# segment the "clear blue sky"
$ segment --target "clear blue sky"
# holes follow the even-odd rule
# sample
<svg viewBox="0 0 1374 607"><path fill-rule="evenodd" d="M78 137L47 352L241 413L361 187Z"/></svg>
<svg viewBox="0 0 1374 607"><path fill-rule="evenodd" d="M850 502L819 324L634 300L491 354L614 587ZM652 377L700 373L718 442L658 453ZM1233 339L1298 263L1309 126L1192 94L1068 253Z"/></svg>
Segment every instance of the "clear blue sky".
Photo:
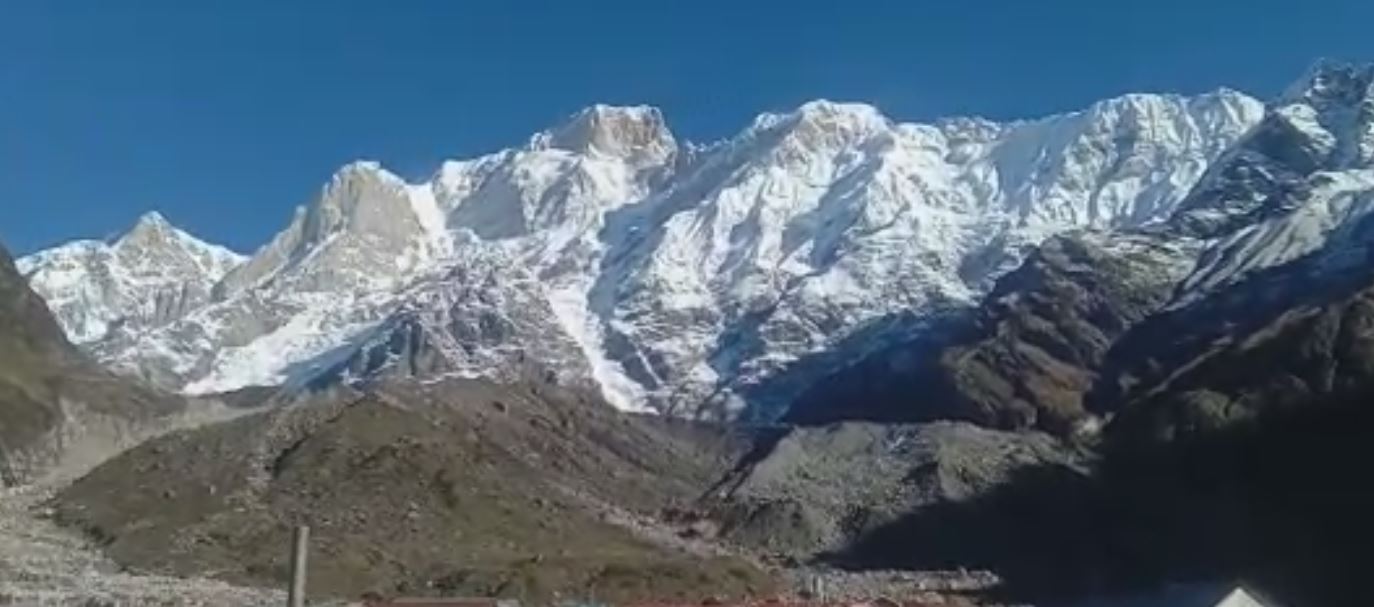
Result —
<svg viewBox="0 0 1374 607"><path fill-rule="evenodd" d="M1369 0L1007 1L667 1L655 2L410 0L402 2L240 0L235 2L10 0L0 5L0 240L21 253L75 237L101 237L122 229L144 210L158 208L183 228L244 251L258 246L285 223L293 206L307 202L336 166L355 158L376 159L410 179L424 178L445 158L470 156L523 142L531 133L592 102L653 104L662 108L679 137L702 140L730 135L760 111L788 109L812 97L873 102L894 118L917 121L961 113L1011 119L1079 108L1099 98L1129 91L1201 92L1225 85L1265 97L1277 93L1319 56L1374 61L1374 3Z"/></svg>

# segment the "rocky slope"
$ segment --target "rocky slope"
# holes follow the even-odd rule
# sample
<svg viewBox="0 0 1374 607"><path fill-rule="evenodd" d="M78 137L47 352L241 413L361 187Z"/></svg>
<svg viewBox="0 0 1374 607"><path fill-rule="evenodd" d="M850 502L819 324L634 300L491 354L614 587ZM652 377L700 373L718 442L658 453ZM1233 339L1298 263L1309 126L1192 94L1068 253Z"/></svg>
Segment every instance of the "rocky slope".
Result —
<svg viewBox="0 0 1374 607"><path fill-rule="evenodd" d="M7 252L0 248L0 486L27 482L64 459L98 457L97 452L111 453L120 442L137 433L140 427L185 410L185 402L110 374L68 342L56 320L18 272Z"/></svg>
<svg viewBox="0 0 1374 607"><path fill-rule="evenodd" d="M1368 390L1304 400L1299 407L1272 409L1224 424L1195 426L1209 431L1175 434L1169 442L1131 442L1108 449L1090 473L1059 466L1025 466L1003 483L970 499L939 503L914 510L847 547L835 559L845 567L927 569L957 566L994 569L1002 578L1004 598L1014 604L1079 604L1065 598L1151 592L1170 585L1238 580L1265 593L1281 605L1359 606L1368 603L1368 593L1358 574L1367 562L1367 545L1374 532L1366 512L1374 503L1374 492L1360 479L1374 423Z"/></svg>
<svg viewBox="0 0 1374 607"><path fill-rule="evenodd" d="M477 381L451 380L429 387L393 382L368 393L321 394L313 401L157 439L109 461L61 493L55 503L58 519L97 538L111 558L137 572L211 577L252 585L277 585L284 579L291 526L304 523L312 525L311 587L316 596L355 598L366 592L393 595L500 595L545 602L559 596L611 600L690 598L768 593L774 582L750 563L718 551L696 549L647 532L660 511L692 501L738 449L730 435L675 427L665 420L631 416L551 386L501 387Z"/></svg>
<svg viewBox="0 0 1374 607"><path fill-rule="evenodd" d="M751 457L745 459L707 495L704 504L721 537L770 555L804 561L842 549L913 511L931 505L970 500L1006 482L1020 469L1056 465L1068 467L1081 466L1087 459L1047 435L1035 433L1004 433L953 421L914 425L849 422L820 427L801 427L788 430L774 441L761 443Z"/></svg>
<svg viewBox="0 0 1374 607"><path fill-rule="evenodd" d="M762 115L735 137L708 145L679 142L656 109L593 106L517 148L445 165L427 182L408 183L370 162L348 165L269 243L240 265L230 261L197 275L181 298L91 296L96 312L62 314L68 329L113 368L191 393L254 385L309 382L325 374L350 377L377 372L495 376L515 364L571 384L594 384L616 406L678 413L771 418L823 373L968 308L1042 239L1075 227L1128 228L1168 217L1210 164L1261 118L1261 105L1237 92L1223 91L1199 96L1133 95L1104 101L1078 112L1012 124L960 118L931 124L896 124L868 105L811 102L789 113ZM83 301L74 293L109 292L84 285L49 287L58 255L44 252L23 262L39 289L56 301ZM114 318L137 318L126 331L101 331ZM475 299L489 312L454 316ZM207 302L201 299L202 278L214 283Z"/></svg>
<svg viewBox="0 0 1374 607"><path fill-rule="evenodd" d="M1204 434L1270 412L1368 390L1374 381L1374 274L1361 267L1363 287L1288 279L1263 287L1307 290L1301 297L1280 307L1265 306L1260 285L1248 285L1201 309L1194 308L1156 318L1143 325L1136 342L1125 344L1154 356L1130 357L1114 374L1124 379L1100 389L1099 406L1106 408L1108 400L1123 403L1112 409L1119 412L1110 429L1127 439L1166 442L1197 434ZM1202 343L1197 331L1170 339L1160 339L1181 325L1203 322L1220 317L1238 318L1226 333Z"/></svg>
<svg viewBox="0 0 1374 607"><path fill-rule="evenodd" d="M282 599L273 591L252 591L219 583L130 575L100 553L90 542L44 518L44 502L54 487L68 481L116 453L155 434L185 425L206 422L233 415L232 408L258 401L260 396L244 395L190 402L112 375L68 342L59 324L17 270L7 253L0 247L0 604L31 605L165 605L276 604Z"/></svg>

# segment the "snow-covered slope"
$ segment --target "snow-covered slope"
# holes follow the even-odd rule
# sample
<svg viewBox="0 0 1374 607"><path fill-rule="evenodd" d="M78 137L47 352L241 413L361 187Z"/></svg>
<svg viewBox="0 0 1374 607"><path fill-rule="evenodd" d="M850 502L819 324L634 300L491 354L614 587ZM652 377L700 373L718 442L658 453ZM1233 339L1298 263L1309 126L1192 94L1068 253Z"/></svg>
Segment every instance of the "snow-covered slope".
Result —
<svg viewBox="0 0 1374 607"><path fill-rule="evenodd" d="M968 308L1043 238L1070 229L1135 227L1168 218L1209 165L1261 119L1263 105L1239 93L1224 90L1195 97L1129 94L1077 112L1013 124L963 118L922 125L892 122L872 106L816 101L784 114L764 114L735 137L708 145L679 142L654 108L594 106L535 136L524 146L469 160L448 162L427 182L407 183L371 162L345 166L281 234L215 283L209 302L133 333L83 341L112 366L180 389L201 392L392 368L421 341L432 364L401 364L404 371L502 376L516 364L541 369L564 382L589 381L618 406L676 412L771 415L819 372L857 356L948 311ZM45 252L27 262L31 271L44 271Z"/></svg>
<svg viewBox="0 0 1374 607"><path fill-rule="evenodd" d="M168 322L208 302L211 289L229 270L244 260L242 256L219 246L208 244L172 226L156 211L141 216L132 229L112 241L84 240L72 242L22 258L17 261L20 272L27 276L33 289L45 299L73 342L85 345L107 338L113 330L136 331Z"/></svg>
<svg viewBox="0 0 1374 607"><path fill-rule="evenodd" d="M1164 221L1133 227L1066 232L1040 247L1021 267L1003 277L961 331L946 344L920 338L893 347L839 372L801 400L791 413L801 421L822 421L855 414L829 408L836 402L865 406L867 416L901 419L960 417L1002 427L1036 426L1055 432L1090 431L1102 421L1096 414L1113 414L1132 401L1162 402L1177 395L1186 399L1164 405L1184 412L1194 405L1229 415L1280 400L1281 392L1264 397L1266 389L1291 378L1311 398L1364 378L1357 358L1323 342L1364 344L1365 325L1329 322L1324 333L1294 337L1308 348L1258 376L1242 363L1196 367L1214 355L1236 356L1227 360L1260 360L1238 356L1264 342L1277 353L1284 348L1262 327L1288 327L1321 309L1339 319L1364 317L1343 312L1374 277L1374 67L1322 63L1270 106L1259 123L1213 162L1196 186ZM1247 394L1247 400L1218 400L1207 390Z"/></svg>
<svg viewBox="0 0 1374 607"><path fill-rule="evenodd" d="M915 323L946 310L973 305L995 277L1014 266L1026 250L1049 235L1071 227L1136 225L1166 216L1213 158L1259 119L1260 104L1235 93L1224 91L1196 98L1137 95L1105 101L1076 114L1008 125L961 119L933 125L894 124L867 105L812 102L790 114L761 116L744 134L703 156L692 170L680 172L670 189L614 217L608 267L592 291L592 308L601 316L609 354L657 407L710 403L732 412L748 404L780 406L801 388L782 372L802 357L824 353L829 365L864 353L875 344L845 339L868 325L911 314Z"/></svg>
<svg viewBox="0 0 1374 607"><path fill-rule="evenodd" d="M1309 255L1322 254L1339 267L1344 249L1363 246L1369 239L1368 213L1374 206L1374 65L1356 66L1321 62L1273 104L1263 121L1215 164L1169 222L1172 234L1197 236L1214 242L1184 286L1191 300L1210 290L1242 280L1258 271L1288 263Z"/></svg>

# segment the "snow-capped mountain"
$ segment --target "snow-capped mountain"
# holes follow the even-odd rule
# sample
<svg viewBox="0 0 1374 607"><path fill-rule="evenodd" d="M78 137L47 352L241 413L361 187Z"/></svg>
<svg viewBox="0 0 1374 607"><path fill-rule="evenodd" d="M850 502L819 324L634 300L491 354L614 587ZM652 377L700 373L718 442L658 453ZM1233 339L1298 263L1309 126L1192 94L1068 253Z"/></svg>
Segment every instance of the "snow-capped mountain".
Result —
<svg viewBox="0 0 1374 607"><path fill-rule="evenodd" d="M856 414L826 408L837 402L861 403L867 416L909 420L956 416L999 427L1030 427L1065 433L1093 428L1125 409L1163 427L1201 427L1221 419L1236 419L1278 402L1299 403L1365 383L1371 375L1362 355L1374 347L1362 307L1374 280L1374 67L1321 63L1269 107L1261 121L1216 160L1168 219L1130 229L1066 231L1041 246L1017 269L1005 275L958 334L946 344L913 339L840 371L794 405L793 418L811 422Z"/></svg>
<svg viewBox="0 0 1374 607"><path fill-rule="evenodd" d="M654 108L594 106L535 136L524 146L469 160L446 162L428 182L408 183L371 162L345 166L272 242L211 281L208 298L114 335L88 327L82 312L59 313L66 327L111 366L191 393L393 370L502 376L516 366L537 368L565 383L586 382L619 406L672 412L770 415L829 367L853 359L950 311L968 309L1039 241L1068 229L1137 227L1168 218L1211 164L1262 119L1263 104L1234 91L1195 96L1131 95L1100 102L1082 111L1018 123L959 118L930 124L895 123L870 106L816 101L784 114L764 114L735 137L708 145L679 142ZM50 250L23 260L39 291L61 303L61 292L36 279L63 257ZM104 298L95 318L134 315Z"/></svg>
<svg viewBox="0 0 1374 607"><path fill-rule="evenodd" d="M1204 256L1186 285L1190 292L1206 291L1244 279L1256 272L1323 251L1328 255L1349 245L1364 246L1367 234L1360 228L1374 196L1374 65L1356 66L1325 62L1318 65L1274 103L1262 122L1216 163L1169 223L1174 232L1215 240L1215 246Z"/></svg>
<svg viewBox="0 0 1374 607"><path fill-rule="evenodd" d="M88 346L109 337L112 331L138 332L176 319L209 302L211 288L230 270L246 258L225 248L206 243L174 227L158 212L150 212L140 217L132 229L112 241L87 240L75 241L22 258L17 263L20 272L27 276L32 288L44 298L74 343Z"/></svg>

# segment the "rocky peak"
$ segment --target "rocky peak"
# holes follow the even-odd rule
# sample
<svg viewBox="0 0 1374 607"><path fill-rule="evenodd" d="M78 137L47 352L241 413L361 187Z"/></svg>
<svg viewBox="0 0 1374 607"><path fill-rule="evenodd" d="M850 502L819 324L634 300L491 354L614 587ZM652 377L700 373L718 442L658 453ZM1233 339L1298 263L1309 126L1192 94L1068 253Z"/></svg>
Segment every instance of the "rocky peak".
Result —
<svg viewBox="0 0 1374 607"><path fill-rule="evenodd" d="M110 247L115 254L132 260L142 256L154 256L169 255L181 257L185 249L180 231L167 221L163 215L155 210L142 215L132 227L110 243Z"/></svg>
<svg viewBox="0 0 1374 607"><path fill-rule="evenodd" d="M1287 92L1275 109L1274 115L1306 135L1308 147L1313 150L1321 169L1332 170L1367 166L1374 162L1374 64L1357 65L1323 61L1315 65L1305 78Z"/></svg>
<svg viewBox="0 0 1374 607"><path fill-rule="evenodd" d="M159 211L150 211L140 216L134 226L117 240L117 243L134 243L156 241L170 237L176 229Z"/></svg>
<svg viewBox="0 0 1374 607"><path fill-rule="evenodd" d="M376 281L387 284L418 268L427 259L442 252L446 245L442 216L429 185L413 186L372 161L355 161L340 168L323 188L313 205L297 209L290 225L217 286L217 298L222 299L290 271L294 279L283 284L304 291L314 291ZM309 258L315 258L310 267L300 265Z"/></svg>
<svg viewBox="0 0 1374 607"><path fill-rule="evenodd" d="M220 246L207 243L176 227L157 211L152 211L142 215L131 229L110 244L110 251L127 267L145 275L164 275L173 273L183 280L196 279L201 282L214 282L243 260L242 256Z"/></svg>
<svg viewBox="0 0 1374 607"><path fill-rule="evenodd" d="M1307 201L1314 184L1309 180L1316 174L1367 167L1374 162L1374 96L1370 95L1374 79L1374 66L1355 66L1330 62L1319 62L1309 73L1268 108L1262 121L1214 164L1170 221L1175 228L1192 235L1215 236L1291 210Z"/></svg>
<svg viewBox="0 0 1374 607"><path fill-rule="evenodd" d="M818 99L802 103L791 117L800 123L835 126L839 128L859 126L875 127L888 125L890 121L875 107L866 103L837 102L826 99Z"/></svg>
<svg viewBox="0 0 1374 607"><path fill-rule="evenodd" d="M646 106L613 106L598 104L577 112L562 125L535 136L531 147L538 149L560 149L584 154L622 159L636 166L644 167L662 164L676 152L677 144L658 108Z"/></svg>
<svg viewBox="0 0 1374 607"><path fill-rule="evenodd" d="M206 301L211 286L243 261L243 257L225 248L204 242L172 225L159 213L151 212L142 216L132 228L110 242L94 240L78 241L31 255L19 260L19 267L27 277L32 288L44 298L72 341L85 344L108 336L112 329L123 328L133 331L170 321Z"/></svg>
<svg viewBox="0 0 1374 607"><path fill-rule="evenodd" d="M861 145L876 135L890 132L894 125L876 108L870 105L858 103L841 103L822 99L805 103L789 114L762 114L755 122L750 131L764 139L779 138L782 148L797 151L839 150Z"/></svg>
<svg viewBox="0 0 1374 607"><path fill-rule="evenodd" d="M1191 122L1201 128L1210 128L1216 125L1234 124L1247 128L1258 121L1263 112L1263 106L1259 101L1233 90L1221 89L1213 92L1192 97L1170 94L1128 94L1098 102L1085 113L1085 128L1116 131L1121 137L1144 138L1144 130L1177 129L1177 124ZM1162 144L1175 143L1166 136Z"/></svg>
<svg viewBox="0 0 1374 607"><path fill-rule="evenodd" d="M1371 96L1371 88L1374 84L1374 64L1353 64L1327 59L1323 59L1315 63L1303 77L1285 91L1280 98L1278 105L1289 105L1295 103L1304 103L1320 109L1335 107L1351 107L1368 102Z"/></svg>
<svg viewBox="0 0 1374 607"><path fill-rule="evenodd" d="M934 125L942 135L948 139L951 146L962 144L984 144L994 141L1005 133L1009 125L992 121L981 117L973 116L965 116L940 119Z"/></svg>
<svg viewBox="0 0 1374 607"><path fill-rule="evenodd" d="M393 232L399 222L414 215L409 206L406 183L400 178L382 168L379 163L370 161L357 161L340 168L324 187L316 204L308 211L306 230L312 235L321 237L341 229L357 232Z"/></svg>

